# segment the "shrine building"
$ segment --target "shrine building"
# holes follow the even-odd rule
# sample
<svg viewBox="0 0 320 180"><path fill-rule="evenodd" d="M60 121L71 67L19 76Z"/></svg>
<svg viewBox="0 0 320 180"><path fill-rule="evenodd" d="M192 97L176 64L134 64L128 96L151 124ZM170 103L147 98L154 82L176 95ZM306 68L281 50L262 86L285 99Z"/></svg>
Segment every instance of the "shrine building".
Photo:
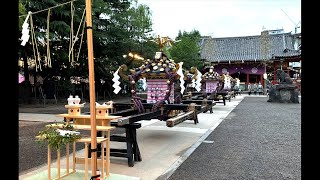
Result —
<svg viewBox="0 0 320 180"><path fill-rule="evenodd" d="M227 72L234 78L240 78L241 90L247 90L247 84L249 83L261 82L261 84L265 84L265 77L274 84L278 83L274 72L278 69L281 69L287 72L300 89L301 65L301 33L292 34L291 32L285 34L281 28L276 30L266 30L261 32L261 35L251 36L214 38L207 36L202 37L200 40L200 55L205 64L214 66L214 71L220 74L227 73Z"/></svg>

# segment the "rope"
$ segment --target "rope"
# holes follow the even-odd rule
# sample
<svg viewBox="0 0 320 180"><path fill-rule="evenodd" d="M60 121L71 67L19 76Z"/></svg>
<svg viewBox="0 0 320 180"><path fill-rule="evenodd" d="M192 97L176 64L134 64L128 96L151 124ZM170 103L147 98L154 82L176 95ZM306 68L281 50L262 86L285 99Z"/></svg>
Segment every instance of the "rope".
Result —
<svg viewBox="0 0 320 180"><path fill-rule="evenodd" d="M84 31L85 21L83 21L85 13L85 9L84 9L80 23L76 34L75 39L75 40L71 42L73 42L71 48L69 50L69 55L68 55L70 58L70 54L73 53L73 49L74 45L77 40L76 39L78 36L82 22L83 22L82 35L80 45L78 54L77 59L78 61L79 55L79 54L82 43ZM72 37L73 39L73 36Z"/></svg>
<svg viewBox="0 0 320 180"><path fill-rule="evenodd" d="M31 37L32 43L33 51L35 62L36 65L37 63L36 62L36 56L35 47L34 43L35 45L34 40L34 36L33 23L31 13L30 16L30 25ZM36 72L37 70L37 65L36 66Z"/></svg>
<svg viewBox="0 0 320 180"><path fill-rule="evenodd" d="M135 84L131 84L132 94L134 106L137 108L139 113L141 113L145 112L145 110L142 104L141 99L141 98L137 96L136 91L136 84L134 83ZM129 82L138 80L137 77L139 77L135 75L134 77L131 75L129 75L128 78L129 78Z"/></svg>
<svg viewBox="0 0 320 180"><path fill-rule="evenodd" d="M41 57L39 51L38 53L38 57L37 55L38 59L37 58L38 62L38 66L40 71L42 71L41 64Z"/></svg>
<svg viewBox="0 0 320 180"><path fill-rule="evenodd" d="M74 13L73 4L73 0L70 5L71 8L70 13L71 11L71 16L70 31L70 36L69 51L69 56L68 54L69 61L70 63L70 58L72 63L74 61L74 57L73 44L73 21ZM72 54L71 58L70 55L70 54Z"/></svg>
<svg viewBox="0 0 320 180"><path fill-rule="evenodd" d="M36 37L35 36L33 23L32 14L30 14L30 26L32 41L34 56L35 60L35 64L36 72L38 71L37 58L39 62L39 66L41 72L40 59L40 55L38 50L38 46L36 41ZM36 55L37 52L37 57Z"/></svg>
<svg viewBox="0 0 320 180"><path fill-rule="evenodd" d="M39 13L44 11L58 7L72 2L76 1L78 0L71 0L71 1L56 5L56 6L51 7L41 10L35 12L31 12L31 14L29 15L34 14ZM29 14L24 14L26 15L20 15L19 18L22 17L26 16Z"/></svg>
<svg viewBox="0 0 320 180"><path fill-rule="evenodd" d="M73 27L74 11L74 7L73 2L78 0L71 0L71 1L56 5L56 6L51 7L41 10L34 12L29 11L28 14L18 16L20 17L18 18L23 17L29 15L30 17L31 34L32 40L33 49L35 61L35 63L36 73L38 70L42 71L41 66L41 59L35 34L34 29L32 17L32 14L35 14L48 10L47 21L47 30L46 34L47 38L47 57L45 57L48 67L52 67L51 63L50 48L50 38L49 29L51 9L65 5L69 3L71 3L71 17L70 34L69 55L69 63L70 61L70 54L72 54L71 59L72 63L74 60L74 54L73 48L79 33L82 22L83 22L82 35L78 54L77 55L77 61L78 61L80 54L80 50L82 46L83 37L84 31L85 21L83 21L85 13L85 9L84 9L79 27L76 35L74 40L73 35Z"/></svg>
<svg viewBox="0 0 320 180"><path fill-rule="evenodd" d="M83 25L81 38L79 48L77 55L77 59L76 60L78 61L80 54L81 49L83 42L84 33L85 21L83 21Z"/></svg>
<svg viewBox="0 0 320 180"><path fill-rule="evenodd" d="M163 97L165 98L159 101L154 104L151 111L153 112L157 110L162 104L166 104L164 103L166 102L170 103L169 98L171 94L172 88L173 88L172 85L174 81L175 75L174 73L168 71L168 69L165 69L166 75L168 78L170 82L168 85L168 91L169 89L168 93L166 93L165 97Z"/></svg>
<svg viewBox="0 0 320 180"><path fill-rule="evenodd" d="M179 93L179 94L175 96L174 101L175 104L180 104L182 100L181 93Z"/></svg>
<svg viewBox="0 0 320 180"><path fill-rule="evenodd" d="M50 16L51 11L49 8L48 12L47 21L47 33L46 31L47 35L47 63L48 67L52 67L51 64L50 49L50 44L49 46L50 40L49 28Z"/></svg>
<svg viewBox="0 0 320 180"><path fill-rule="evenodd" d="M204 82L202 82L202 83L201 87L202 85L201 89L203 89L202 94L204 97L207 97L207 94L205 90L206 88L206 83ZM216 90L216 89L212 92L213 94Z"/></svg>

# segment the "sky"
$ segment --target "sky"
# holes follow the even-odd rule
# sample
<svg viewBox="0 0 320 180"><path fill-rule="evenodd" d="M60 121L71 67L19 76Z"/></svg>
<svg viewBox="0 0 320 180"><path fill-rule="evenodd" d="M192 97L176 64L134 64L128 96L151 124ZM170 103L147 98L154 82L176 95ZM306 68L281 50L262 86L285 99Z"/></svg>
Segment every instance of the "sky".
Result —
<svg viewBox="0 0 320 180"><path fill-rule="evenodd" d="M147 5L151 11L151 16L153 23L153 35L168 36L171 38L175 38L178 34L179 30L182 32L191 32L193 29L199 31L202 36L221 37L228 37L249 36L260 35L263 30L267 30L282 29L286 32L295 32L295 27L301 27L301 0L138 0L138 3ZM296 28L297 32L301 32L301 28Z"/></svg>

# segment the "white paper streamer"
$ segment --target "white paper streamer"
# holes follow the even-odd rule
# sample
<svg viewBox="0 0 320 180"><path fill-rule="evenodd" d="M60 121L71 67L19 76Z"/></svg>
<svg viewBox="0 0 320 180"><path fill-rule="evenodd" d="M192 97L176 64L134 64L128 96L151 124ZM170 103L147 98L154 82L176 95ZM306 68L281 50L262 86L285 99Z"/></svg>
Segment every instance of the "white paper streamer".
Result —
<svg viewBox="0 0 320 180"><path fill-rule="evenodd" d="M202 81L201 77L202 75L200 71L198 70L197 69L197 74L195 83L195 85L196 83L195 88L197 91L198 93L201 89L201 79Z"/></svg>
<svg viewBox="0 0 320 180"><path fill-rule="evenodd" d="M113 92L116 94L118 94L118 93L121 89L120 85L119 87L120 83L119 81L120 77L118 74L118 70L119 72L120 66L117 71L113 74L114 78L111 80L114 82L113 87L115 88Z"/></svg>
<svg viewBox="0 0 320 180"><path fill-rule="evenodd" d="M239 88L240 84L240 79L237 78L236 80L237 80L236 84Z"/></svg>
<svg viewBox="0 0 320 180"><path fill-rule="evenodd" d="M194 88L195 88L196 83L195 85L195 79L192 79L191 83L191 87Z"/></svg>
<svg viewBox="0 0 320 180"><path fill-rule="evenodd" d="M22 34L21 38L22 40L21 45L24 46L25 46L28 41L30 37L29 32L29 24L27 22L29 17L31 13L30 10L22 26Z"/></svg>
<svg viewBox="0 0 320 180"><path fill-rule="evenodd" d="M118 94L118 93L121 89L122 88L118 86L116 87L115 88L113 92L116 94Z"/></svg>
<svg viewBox="0 0 320 180"><path fill-rule="evenodd" d="M142 87L144 91L146 90L147 86L146 78L145 77L141 79L142 83Z"/></svg>
<svg viewBox="0 0 320 180"><path fill-rule="evenodd" d="M120 81L116 80L118 81L114 81L113 88L115 86L119 86L120 85Z"/></svg>
<svg viewBox="0 0 320 180"><path fill-rule="evenodd" d="M56 129L59 133L61 136L69 136L73 134L78 135L80 134L80 132L67 130L60 129Z"/></svg>
<svg viewBox="0 0 320 180"><path fill-rule="evenodd" d="M224 83L224 89L231 89L231 80L230 76L225 76Z"/></svg>
<svg viewBox="0 0 320 180"><path fill-rule="evenodd" d="M178 63L179 65L179 70L178 68L177 73L180 77L179 81L180 79L180 83L181 93L182 95L185 89L184 84L185 83L184 79L184 75L182 69L183 62Z"/></svg>

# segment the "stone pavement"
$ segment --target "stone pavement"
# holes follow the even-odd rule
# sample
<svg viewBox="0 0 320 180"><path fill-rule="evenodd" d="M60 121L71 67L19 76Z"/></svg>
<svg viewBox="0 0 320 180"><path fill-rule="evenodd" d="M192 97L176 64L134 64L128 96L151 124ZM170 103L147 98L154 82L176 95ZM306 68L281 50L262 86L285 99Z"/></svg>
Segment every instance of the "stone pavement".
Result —
<svg viewBox="0 0 320 180"><path fill-rule="evenodd" d="M246 96L219 125L215 130L206 137L192 154L176 169L172 170L172 174L169 173L158 179L181 180L212 179L216 180L229 179L265 179L276 180L293 179L297 180L302 178L301 151L301 104L291 103L275 103L267 102L268 98L266 97Z"/></svg>

